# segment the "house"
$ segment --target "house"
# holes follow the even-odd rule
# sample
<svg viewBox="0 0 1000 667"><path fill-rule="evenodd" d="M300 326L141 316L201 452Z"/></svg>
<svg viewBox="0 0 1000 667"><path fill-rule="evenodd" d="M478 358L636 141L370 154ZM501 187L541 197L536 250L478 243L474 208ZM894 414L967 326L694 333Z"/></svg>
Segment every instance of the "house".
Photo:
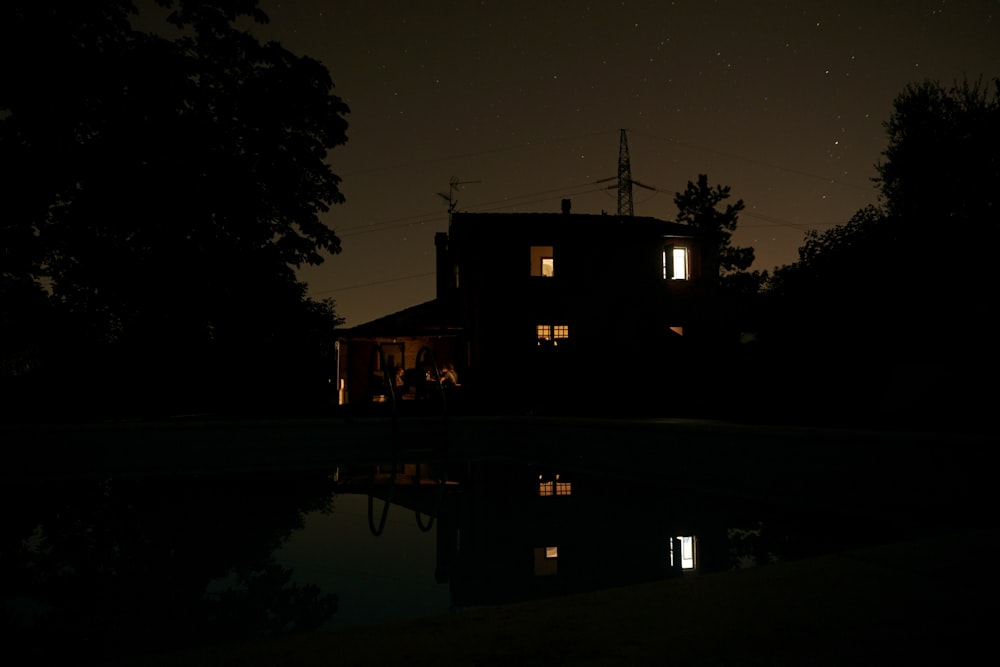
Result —
<svg viewBox="0 0 1000 667"><path fill-rule="evenodd" d="M344 400L351 403L387 400L390 368L421 369L409 378L419 381L433 365L453 364L458 372L464 404L490 412L623 408L682 399L685 373L695 372L698 343L709 338L713 327L711 303L717 290L718 263L689 226L653 218L570 213L569 200L564 200L562 213L453 213L448 231L435 234L437 289L436 299L342 332L340 363ZM408 383L405 398L415 398L414 387Z"/></svg>

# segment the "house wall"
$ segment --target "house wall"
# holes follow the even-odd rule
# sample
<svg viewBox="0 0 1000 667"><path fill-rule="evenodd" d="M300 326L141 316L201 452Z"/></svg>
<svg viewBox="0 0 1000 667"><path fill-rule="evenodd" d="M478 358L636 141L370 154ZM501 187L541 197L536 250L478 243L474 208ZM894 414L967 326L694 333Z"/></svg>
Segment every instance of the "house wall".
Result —
<svg viewBox="0 0 1000 667"><path fill-rule="evenodd" d="M437 299L358 327L344 343L341 363L349 402L371 404L372 396L386 393L375 350L402 358L407 369L420 365L419 349L431 348L439 366L448 361L458 368L463 403L471 408L497 412L515 412L605 409L611 406L668 405L684 378L697 371L698 339L710 328L715 281L702 278L701 244L685 225L648 218L562 214L453 214L448 234L436 233ZM663 278L663 249L673 245L689 248L690 280L672 280ZM569 337L539 342L537 325L569 326ZM549 253L554 259L554 276L542 277L536 266ZM397 335L428 331L450 332L446 335Z"/></svg>
<svg viewBox="0 0 1000 667"><path fill-rule="evenodd" d="M685 333L697 331L712 284L702 279L699 242L676 224L646 218L620 219L616 217L545 214L455 214L448 239L451 264L458 267L460 300L470 344L470 370L478 379L476 392L493 406L506 405L514 411L536 406L582 405L581 401L602 405L616 397L647 394L669 384L660 378L680 368L685 342L669 329L683 326ZM663 280L663 249L670 244L689 247L690 281ZM532 276L532 247L552 246L556 274L551 278ZM536 324L567 324L571 337L555 346L538 344L535 333Z"/></svg>

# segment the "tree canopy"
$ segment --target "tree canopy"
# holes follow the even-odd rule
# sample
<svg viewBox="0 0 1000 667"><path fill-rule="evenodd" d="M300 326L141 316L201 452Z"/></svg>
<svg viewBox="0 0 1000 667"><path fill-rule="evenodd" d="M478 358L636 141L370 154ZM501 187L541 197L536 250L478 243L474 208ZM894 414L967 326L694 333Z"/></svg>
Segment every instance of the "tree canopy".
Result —
<svg viewBox="0 0 1000 667"><path fill-rule="evenodd" d="M319 217L344 198L327 159L328 151L346 141L346 104L334 94L330 74L321 62L292 53L275 42L262 43L239 25L246 21L267 22L255 0L159 0L141 17L132 2L118 0L81 3L7 2L2 10L0 50L6 62L27 62L31 67L6 68L0 88L0 176L9 188L2 203L2 290L19 292L29 314L4 311L7 319L24 321L31 318L32 298L42 290L71 326L78 345L102 345L132 363L181 363L187 373L195 373L206 359L229 355L226 370L276 361L322 320L330 325L337 321L331 302L310 302L294 270L340 251L339 237Z"/></svg>
<svg viewBox="0 0 1000 667"><path fill-rule="evenodd" d="M737 227L739 214L745 207L742 198L734 203L726 202L731 196L731 188L727 186L710 186L707 175L700 174L696 183L689 181L684 191L675 194L674 202L678 209L676 221L692 226L712 245L704 255L712 259L705 264L704 269L706 275L718 274L722 289L732 293L756 293L764 277L757 272L751 273L747 271L755 259L753 247L738 247L732 245L731 238ZM725 202L724 209L718 208Z"/></svg>
<svg viewBox="0 0 1000 667"><path fill-rule="evenodd" d="M873 313L904 303L914 317L919 309L962 322L994 300L989 285L998 282L993 263L1000 226L1000 79L996 79L992 95L982 83L965 82L947 87L930 81L908 86L895 98L892 116L884 123L889 142L877 166L880 203L857 212L850 221L823 232L807 232L797 263L780 269L771 284L772 291L788 296L808 292L855 303L856 308L870 303Z"/></svg>
<svg viewBox="0 0 1000 667"><path fill-rule="evenodd" d="M995 230L1000 214L1000 191L996 188L1000 180L1000 77L987 82L966 80L946 86L930 81L908 85L894 100L892 114L884 124L889 142L877 166L879 175L877 180L886 215L907 220L910 225L922 224L935 226L968 223L981 228L990 225Z"/></svg>
<svg viewBox="0 0 1000 667"><path fill-rule="evenodd" d="M888 389L896 375L919 372L902 394L924 391L925 409L953 415L961 402L963 411L976 404L973 374L998 365L995 347L988 334L996 317L996 293L1000 277L994 269L1000 223L1000 78L987 85L965 81L948 86L928 81L908 86L894 99L892 114L885 123L888 141L877 168L880 205L859 210L848 222L822 232L808 232L796 263L777 269L768 284L768 329L775 350L796 370L804 365L829 386L834 376L843 376L842 383L853 385L852 393L882 391L871 400L884 402L901 388ZM863 386L853 381L865 377Z"/></svg>

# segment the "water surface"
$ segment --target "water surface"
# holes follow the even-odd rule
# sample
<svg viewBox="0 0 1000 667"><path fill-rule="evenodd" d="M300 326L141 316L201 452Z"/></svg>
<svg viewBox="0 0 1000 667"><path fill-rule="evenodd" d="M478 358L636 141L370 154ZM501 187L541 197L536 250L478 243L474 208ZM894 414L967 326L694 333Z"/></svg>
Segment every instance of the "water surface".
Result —
<svg viewBox="0 0 1000 667"><path fill-rule="evenodd" d="M775 563L860 546L900 540L943 527L956 514L911 506L834 508L703 490L676 484L676 476L653 474L639 461L581 465L574 456L563 464L506 458L391 461L378 464L346 461L315 471L123 477L8 484L4 489L0 554L4 630L13 650L30 649L40 656L84 661L246 639L449 613L461 609Z"/></svg>

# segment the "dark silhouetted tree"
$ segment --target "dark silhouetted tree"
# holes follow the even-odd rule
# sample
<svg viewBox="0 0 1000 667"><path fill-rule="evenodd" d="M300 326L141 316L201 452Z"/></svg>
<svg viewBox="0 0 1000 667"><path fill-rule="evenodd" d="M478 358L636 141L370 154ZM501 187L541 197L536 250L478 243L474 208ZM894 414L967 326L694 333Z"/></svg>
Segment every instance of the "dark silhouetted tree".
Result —
<svg viewBox="0 0 1000 667"><path fill-rule="evenodd" d="M955 223L971 225L977 236L989 230L995 231L1000 219L1000 192L997 187L1000 182L1000 77L986 83L965 81L947 87L931 81L908 85L894 100L892 114L885 125L889 142L877 167L879 175L877 181L887 215L906 220L909 225L922 225L937 229Z"/></svg>
<svg viewBox="0 0 1000 667"><path fill-rule="evenodd" d="M720 390L720 381L729 382L743 375L741 364L744 351L740 342L745 331L755 328L755 303L767 273L747 271L754 261L754 248L732 246L732 236L737 228L739 214L744 208L744 201L729 202L732 189L728 186L711 186L706 174L700 174L696 182L688 182L684 191L675 194L674 202L678 209L676 221L690 226L703 241L701 256L701 283L709 288L700 291L698 309L693 313L686 326L686 355L694 365L689 373L690 383L685 410L697 414L714 416L731 411L734 403L739 401L738 392Z"/></svg>
<svg viewBox="0 0 1000 667"><path fill-rule="evenodd" d="M847 223L822 232L807 232L797 263L777 270L768 289L775 295L792 300L796 309L807 308L809 303L837 318L863 315L867 330L896 337L926 318L950 323L935 335L940 340L954 340L949 331L976 329L990 321L997 279L993 261L1000 225L1000 79L991 95L982 84L961 83L948 88L929 82L909 86L896 98L890 119L885 123L889 143L878 166L881 206L862 209Z"/></svg>
<svg viewBox="0 0 1000 667"><path fill-rule="evenodd" d="M893 404L895 393L920 410L924 424L935 419L956 425L959 412L972 420L981 411L977 377L995 374L998 359L989 333L996 318L997 274L993 265L1000 225L1000 79L987 85L965 82L948 87L930 81L909 86L894 100L892 117L885 123L889 143L878 166L881 206L862 209L847 223L823 232L808 232L796 263L776 270L767 288L769 336L775 350L780 350L791 368L809 367L812 387L792 387L792 394L819 396L814 387L851 387L845 392L821 391L828 400L856 406L860 395L872 406Z"/></svg>
<svg viewBox="0 0 1000 667"><path fill-rule="evenodd" d="M752 247L739 247L731 245L731 238L737 227L739 214L745 207L742 199L732 203L725 203L730 198L731 188L727 186L709 186L707 175L700 174L696 183L688 182L684 192L675 194L674 202L678 209L677 221L692 226L713 244L703 256L708 260L703 268L706 277L718 274L721 286L725 289L740 292L756 292L762 282L762 275L756 272L751 273L747 271L754 261L754 251ZM724 202L725 208L719 208Z"/></svg>
<svg viewBox="0 0 1000 667"><path fill-rule="evenodd" d="M313 630L337 611L337 596L313 584L294 580L293 572L281 563L276 554L294 532L303 528L306 514L331 511L334 499L332 482L319 475L276 475L271 472L259 474L131 477L119 476L101 481L84 480L46 486L8 485L2 492L0 566L0 626L19 645L57 662L134 661L143 653L174 650L223 641L245 640Z"/></svg>
<svg viewBox="0 0 1000 667"><path fill-rule="evenodd" d="M241 20L267 21L255 0L157 0L167 23L143 16L140 31L132 2L107 0L84 3L8 2L0 12L0 53L7 62L28 62L31 66L5 68L0 88L0 176L10 190L2 202L2 289L24 296L18 303L32 303L31 286L44 286L78 347L63 362L74 365L86 356L99 363L66 370L69 375L114 378L108 385L150 388L150 384L171 394L200 387L217 397L257 380L299 379L290 362L301 363L305 332L338 321L331 303L308 300L295 269L341 251L339 239L319 216L344 199L326 157L330 149L346 141L346 105L335 94L328 70L318 61L291 53L276 43L262 43L238 26ZM24 308L9 313L10 319L25 320ZM23 367L21 351L9 363Z"/></svg>
<svg viewBox="0 0 1000 667"><path fill-rule="evenodd" d="M933 81L910 85L894 100L892 117L885 123L889 142L877 166L881 200L887 216L899 224L891 229L897 252L894 258L913 283L921 285L925 297L945 319L977 328L995 321L995 255L1000 236L1000 77L987 83L965 81L946 87Z"/></svg>

